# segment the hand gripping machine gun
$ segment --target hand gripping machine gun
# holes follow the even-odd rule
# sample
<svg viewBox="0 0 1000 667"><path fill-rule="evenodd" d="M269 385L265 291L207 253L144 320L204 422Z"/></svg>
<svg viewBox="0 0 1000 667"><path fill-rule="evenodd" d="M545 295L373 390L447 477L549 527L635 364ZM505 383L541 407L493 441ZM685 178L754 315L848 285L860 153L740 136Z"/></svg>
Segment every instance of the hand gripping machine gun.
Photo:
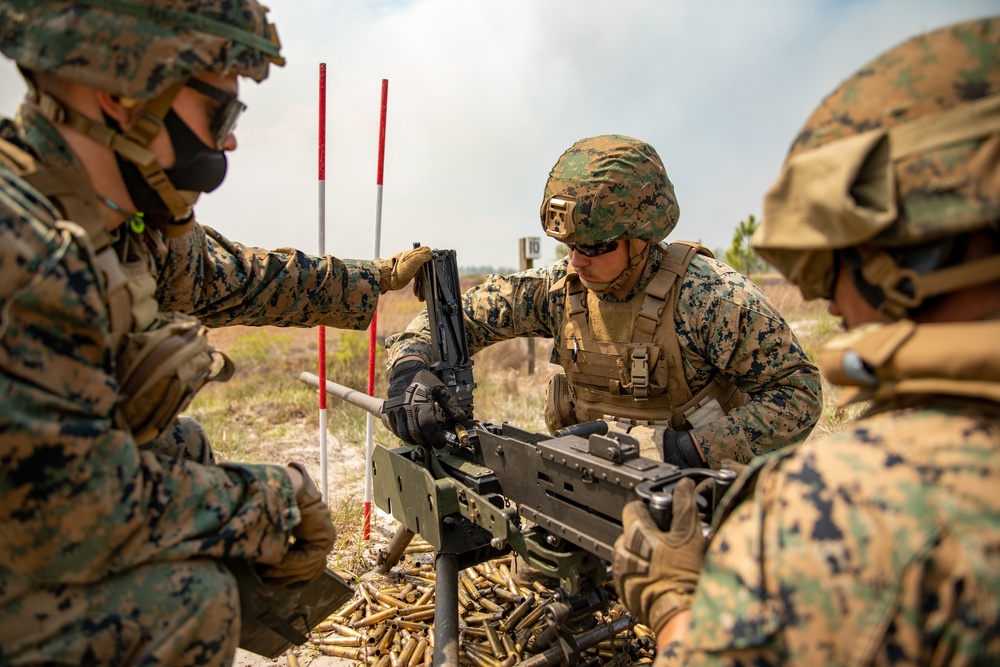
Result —
<svg viewBox="0 0 1000 667"><path fill-rule="evenodd" d="M596 609L607 601L604 589L615 540L622 532L621 515L625 504L638 498L644 500L660 526L669 528L673 486L683 477L716 479L714 498L698 498L705 517L709 518L718 500L735 478L735 473L700 468L684 469L638 455L638 441L624 433L609 433L606 421L589 422L562 429L554 435L529 432L506 423L498 425L473 419L473 364L468 353L455 250L435 250L422 275L432 336L431 371L448 387L468 416L460 423L439 414L447 443L437 448L402 443L397 448L375 447L371 463L375 505L403 524L389 548L388 568L395 564L409 539L417 532L436 549L435 665L457 664L458 606L458 570L515 551L529 567L558 580L563 619ZM327 380L325 391L386 421L382 401ZM318 388L318 377L303 372L301 380ZM594 644L608 636L594 632ZM563 648L564 653L588 647Z"/></svg>

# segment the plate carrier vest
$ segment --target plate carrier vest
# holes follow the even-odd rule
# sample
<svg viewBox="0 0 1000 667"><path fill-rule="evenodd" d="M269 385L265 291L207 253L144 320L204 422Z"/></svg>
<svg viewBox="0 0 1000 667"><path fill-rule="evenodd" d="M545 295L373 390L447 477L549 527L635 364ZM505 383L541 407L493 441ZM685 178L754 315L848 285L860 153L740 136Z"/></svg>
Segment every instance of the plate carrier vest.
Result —
<svg viewBox="0 0 1000 667"><path fill-rule="evenodd" d="M562 349L557 350L557 362L565 369L565 376L557 374L550 385L546 409L547 426L553 431L568 425L599 419L611 419L636 425L666 425L675 430L686 430L721 418L732 409L746 404L747 396L725 377L719 375L693 395L684 374L681 348L673 324L683 276L695 254L713 257L711 251L696 243L679 241L660 248L664 255L660 266L641 296L626 302L603 301L585 287L575 272L568 273L565 280L566 307L562 328Z"/></svg>

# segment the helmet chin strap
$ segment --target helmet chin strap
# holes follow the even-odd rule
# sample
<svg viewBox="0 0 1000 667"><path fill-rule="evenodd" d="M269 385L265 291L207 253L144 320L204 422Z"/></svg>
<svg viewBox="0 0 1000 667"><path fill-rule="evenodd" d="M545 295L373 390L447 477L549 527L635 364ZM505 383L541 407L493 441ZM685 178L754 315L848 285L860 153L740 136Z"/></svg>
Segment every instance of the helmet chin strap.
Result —
<svg viewBox="0 0 1000 667"><path fill-rule="evenodd" d="M647 254L649 246L649 243L644 243L641 249L637 249L638 245L643 242L637 239L631 239L629 242L629 249L630 255L628 264L616 278L608 282L595 282L586 280L580 277L580 280L587 289L599 294L606 294L611 293L619 289L634 273Z"/></svg>
<svg viewBox="0 0 1000 667"><path fill-rule="evenodd" d="M857 248L857 252L861 262L860 269L852 274L852 278L865 299L877 310L883 321L891 322L909 317L931 298L966 288L989 283L1000 279L1000 255L993 255L944 267L930 266L923 272L899 264L890 253L878 248Z"/></svg>
<svg viewBox="0 0 1000 667"><path fill-rule="evenodd" d="M156 221L167 235L172 237L183 235L193 226L193 204L199 193L179 192L172 184L153 153L148 147L155 136L164 130L164 119L185 82L180 82L165 90L162 94L147 103L146 107L140 111L128 131L123 133L103 124L94 121L75 110L63 104L47 93L36 88L31 91L41 114L56 124L63 124L98 143L110 148L124 159L134 164L148 185L155 190L171 212L172 219L167 221Z"/></svg>

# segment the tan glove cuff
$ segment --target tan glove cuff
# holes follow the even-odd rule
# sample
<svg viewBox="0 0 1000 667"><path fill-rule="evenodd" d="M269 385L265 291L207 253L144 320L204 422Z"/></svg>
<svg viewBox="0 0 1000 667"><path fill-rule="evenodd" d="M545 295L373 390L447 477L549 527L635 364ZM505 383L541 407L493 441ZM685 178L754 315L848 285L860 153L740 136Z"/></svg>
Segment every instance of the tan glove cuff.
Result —
<svg viewBox="0 0 1000 667"><path fill-rule="evenodd" d="M385 259L377 258L373 260L379 275L379 283L380 291L384 293L390 290L392 282L392 263Z"/></svg>
<svg viewBox="0 0 1000 667"><path fill-rule="evenodd" d="M670 620L678 614L691 608L693 601L693 593L677 591L664 593L651 602L649 609L648 626L657 636Z"/></svg>

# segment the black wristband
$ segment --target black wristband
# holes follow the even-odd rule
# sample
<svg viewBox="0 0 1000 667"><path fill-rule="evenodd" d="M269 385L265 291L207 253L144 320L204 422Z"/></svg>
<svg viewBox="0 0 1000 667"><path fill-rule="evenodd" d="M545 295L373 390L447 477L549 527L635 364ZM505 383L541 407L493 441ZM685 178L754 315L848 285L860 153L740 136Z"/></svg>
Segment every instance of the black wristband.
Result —
<svg viewBox="0 0 1000 667"><path fill-rule="evenodd" d="M683 468L700 468L705 467L698 450L697 446L689 432L685 431L668 431L664 433L663 441L661 445L661 456L665 462Z"/></svg>

